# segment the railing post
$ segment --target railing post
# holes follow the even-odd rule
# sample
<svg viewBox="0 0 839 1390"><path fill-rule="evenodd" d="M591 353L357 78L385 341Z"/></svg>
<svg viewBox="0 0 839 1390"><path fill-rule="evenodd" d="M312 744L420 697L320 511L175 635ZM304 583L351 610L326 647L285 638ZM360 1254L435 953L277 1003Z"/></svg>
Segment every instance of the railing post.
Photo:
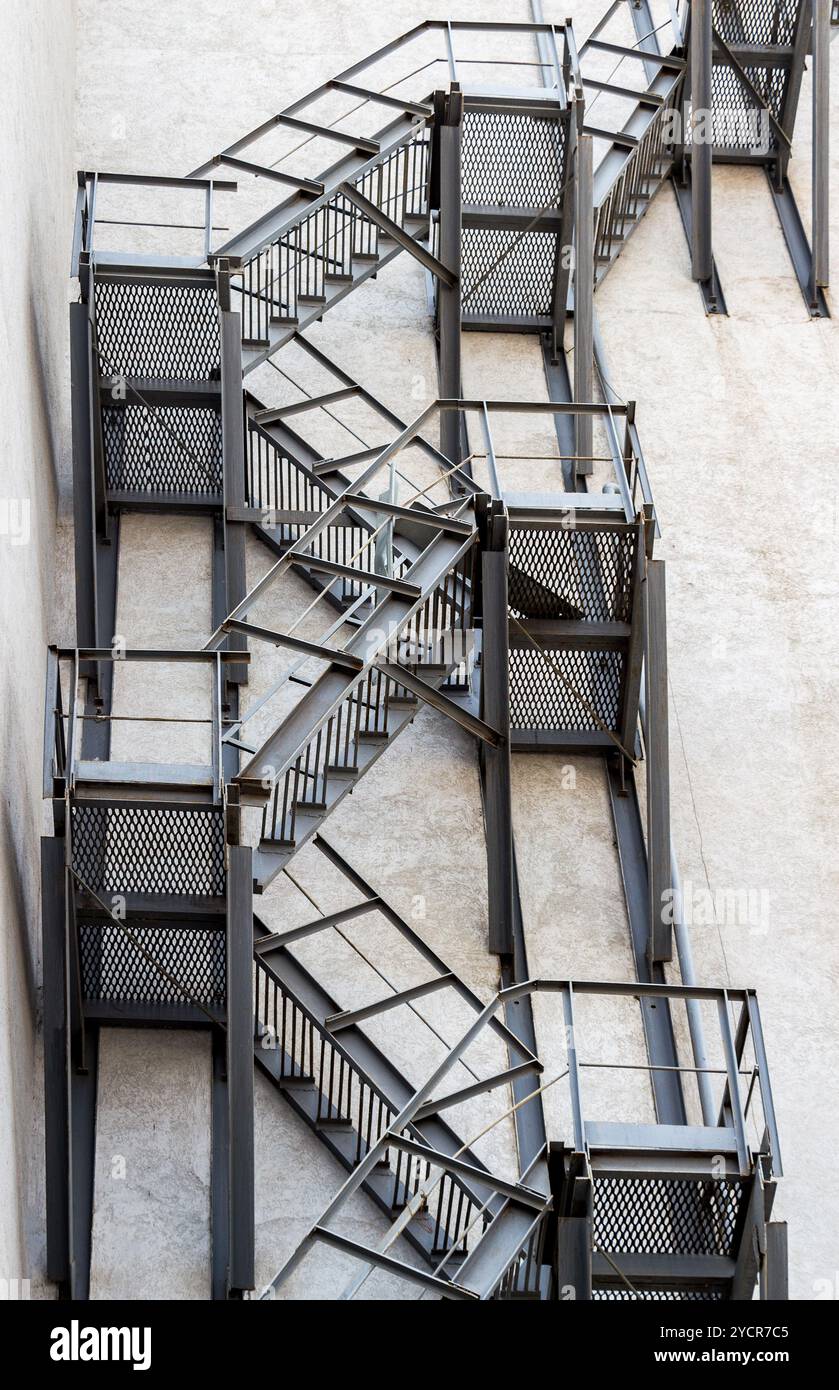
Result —
<svg viewBox="0 0 839 1390"><path fill-rule="evenodd" d="M562 990L563 1015L566 1039L566 1051L568 1062L569 1082L575 1149L582 1154L586 1152L585 1122L583 1114L579 1067L576 1042L572 984L568 981Z"/></svg>
<svg viewBox="0 0 839 1390"><path fill-rule="evenodd" d="M252 851L250 846L228 846L227 851L227 1032L228 1138L229 1144L228 1177L228 1247L229 1251L228 1292L233 1298L254 1287L254 1189L253 1050L254 1017L253 1002L253 960Z"/></svg>
<svg viewBox="0 0 839 1390"><path fill-rule="evenodd" d="M493 953L508 955L513 952L513 908L514 896L510 746L509 663L509 619L507 583L507 515L501 502L492 499L479 518L481 527L482 631L481 664L481 717L503 736L497 748L482 744L485 775L485 820L488 878L488 948Z"/></svg>
<svg viewBox="0 0 839 1390"><path fill-rule="evenodd" d="M692 219L692 277L701 283L711 278L713 265L712 250L712 162L713 152L712 129L712 79L713 53L711 0L692 0L690 36L692 119L691 160ZM697 144L697 113L701 113L700 133L702 137Z"/></svg>
<svg viewBox="0 0 839 1390"><path fill-rule="evenodd" d="M718 1012L723 1053L727 1075L728 1095L732 1125L734 1131L740 1172L741 1176L748 1176L751 1171L751 1166L739 1080L738 1059L729 1016L729 1001L727 991L723 990L718 1001Z"/></svg>
<svg viewBox="0 0 839 1390"><path fill-rule="evenodd" d="M439 161L439 259L456 278L451 286L437 278L440 394L443 398L456 399L461 396L461 250L462 228L461 143L463 96L456 83L452 83L450 94L437 94L435 109L439 127L437 148ZM443 411L441 419L441 450L453 464L460 462L463 419L460 411Z"/></svg>

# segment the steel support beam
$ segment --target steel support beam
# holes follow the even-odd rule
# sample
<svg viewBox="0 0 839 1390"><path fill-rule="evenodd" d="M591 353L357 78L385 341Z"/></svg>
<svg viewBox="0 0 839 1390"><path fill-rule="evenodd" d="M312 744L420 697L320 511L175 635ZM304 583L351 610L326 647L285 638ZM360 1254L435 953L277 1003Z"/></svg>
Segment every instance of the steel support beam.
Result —
<svg viewBox="0 0 839 1390"><path fill-rule="evenodd" d="M662 964L649 961L649 878L641 812L633 772L623 769L625 776L621 776L620 759L615 758L607 763L608 784L636 974L639 983L660 985L665 983ZM651 1083L658 1124L686 1125L687 1119L680 1077L677 1071L679 1064L669 1001L640 997L641 1015L650 1065L667 1069L651 1072Z"/></svg>
<svg viewBox="0 0 839 1390"><path fill-rule="evenodd" d="M244 438L244 410L242 384L242 340L241 315L224 308L221 312L221 386L222 408L224 521L224 549L227 613L232 612L245 596L247 589L245 549L246 537L246 523L229 519L228 508L245 507ZM227 666L225 674L227 686L247 683L247 665ZM247 640L241 633L230 634L227 645L229 650L247 650Z"/></svg>
<svg viewBox="0 0 839 1390"><path fill-rule="evenodd" d="M217 628L224 622L231 606L228 602L226 557L225 551L226 528L223 510L217 507L212 518L212 529L211 610L213 627ZM222 775L225 783L229 783L239 770L239 752L230 741L222 740ZM225 683L227 718L235 721L239 715L239 696L238 685Z"/></svg>
<svg viewBox="0 0 839 1390"><path fill-rule="evenodd" d="M438 123L439 201L439 257L453 276L453 283L437 280L437 327L439 342L439 377L440 393L443 398L455 399L461 396L461 316L462 312L461 261L462 217L461 152L463 97L458 84L453 83L451 93L435 93L435 109ZM463 418L461 412L447 411L442 413L440 427L441 450L452 464L459 462L462 456ZM455 484L455 492L463 488Z"/></svg>
<svg viewBox="0 0 839 1390"><path fill-rule="evenodd" d="M672 880L670 856L670 809L665 584L665 566L663 561L649 560L647 564L645 616L646 643L645 670L647 725L646 760L647 784L647 835L650 919L648 949L651 962L666 962L672 959L672 917L665 910L671 904Z"/></svg>
<svg viewBox="0 0 839 1390"><path fill-rule="evenodd" d="M590 1216L570 1217L558 1217L557 1224L557 1242L556 1275L557 1296L559 1300L590 1301L592 1296L592 1221Z"/></svg>
<svg viewBox="0 0 839 1390"><path fill-rule="evenodd" d="M830 0L812 0L813 23L812 126L812 259L811 302L816 303L819 289L824 289L829 283L829 131L830 33L828 7Z"/></svg>
<svg viewBox="0 0 839 1390"><path fill-rule="evenodd" d="M693 279L700 282L708 282L712 274L712 168L713 144L711 139L712 83L712 57L713 49L711 0L692 0L690 38L692 113L691 167L692 221L691 234ZM697 142L698 113L701 117L700 133L704 137Z"/></svg>
<svg viewBox="0 0 839 1390"><path fill-rule="evenodd" d="M576 158L576 188L575 192L576 252L574 280L574 402L591 402L593 398L593 315L594 259L593 158L593 137L578 131ZM593 425L591 415L577 415L575 422L575 476L587 476L593 472Z"/></svg>
<svg viewBox="0 0 839 1390"><path fill-rule="evenodd" d="M230 1200L229 1167L229 1100L227 1082L226 1037L221 1029L213 1028L212 1035L211 1146L211 1232L212 1252L211 1297L214 1301L225 1301L228 1293L228 1270L230 1254L228 1217Z"/></svg>
<svg viewBox="0 0 839 1390"><path fill-rule="evenodd" d="M243 1290L254 1288L254 1131L253 1108L253 960L252 849L247 846L227 846L227 1061L229 1165L229 1235L228 1295L239 1298Z"/></svg>
<svg viewBox="0 0 839 1390"><path fill-rule="evenodd" d="M766 1228L766 1248L760 1275L760 1299L767 1301L787 1301L789 1297L788 1282L788 1246L786 1222L768 1222Z"/></svg>
<svg viewBox="0 0 839 1390"><path fill-rule="evenodd" d="M93 481L93 454L91 420L92 391L89 310L85 302L70 305L70 333L73 475L73 493L77 642L80 647L97 645L96 620L97 597L96 572L95 510Z"/></svg>
<svg viewBox="0 0 839 1390"><path fill-rule="evenodd" d="M70 1063L70 1187L71 1275L69 1297L75 1301L87 1300L90 1295L90 1279L94 1190L96 1121L98 1075L99 1027L87 1021L86 1025L84 1070Z"/></svg>
<svg viewBox="0 0 839 1390"><path fill-rule="evenodd" d="M80 1302L89 1298L93 1207L98 1050L98 1026L85 1023L82 1012L81 985L70 949L75 923L65 864L65 840L46 836L41 843L42 904L44 979L44 1058L48 1277L59 1285L59 1296Z"/></svg>
<svg viewBox="0 0 839 1390"><path fill-rule="evenodd" d="M490 952L509 956L513 949L513 865L509 682L508 663L509 629L507 578L507 551L508 521L502 503L493 499L482 518L482 583L481 718L502 736L498 747L482 744L485 773L484 809L488 872L488 943Z"/></svg>
<svg viewBox="0 0 839 1390"><path fill-rule="evenodd" d="M63 1293L69 1293L71 1267L70 1228L69 1048L66 873L64 862L65 840L53 837L41 837L43 990L46 1191L47 1278L58 1284Z"/></svg>

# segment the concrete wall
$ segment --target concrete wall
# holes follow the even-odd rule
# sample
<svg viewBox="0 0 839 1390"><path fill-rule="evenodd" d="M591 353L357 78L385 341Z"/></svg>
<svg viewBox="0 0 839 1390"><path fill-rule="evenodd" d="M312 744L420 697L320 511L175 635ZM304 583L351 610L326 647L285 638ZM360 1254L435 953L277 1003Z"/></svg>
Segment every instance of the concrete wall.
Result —
<svg viewBox="0 0 839 1390"><path fill-rule="evenodd" d="M705 320L671 192L663 191L597 297L613 382L639 403L638 423L662 519L669 578L674 823L683 876L699 887L755 889L768 895L767 929L718 920L694 933L700 981L758 985L788 1167L780 1212L790 1220L794 1297L811 1297L835 1272L839 1198L831 1157L837 1122L812 1099L830 1093L836 1044L832 994L839 969L828 879L834 777L824 712L830 671L835 671L835 495L827 443L835 437L836 328L808 322L761 174L726 168L715 173L715 247L732 317ZM344 65L425 17L425 4L366 0L363 27L348 0L304 8L287 0L251 0L238 6L234 31L223 3L79 0L79 70L76 161L88 167L182 174ZM99 1296L203 1297L207 1286L207 1039L104 1037L94 1250L94 1290ZM408 915L418 894L428 909L417 929L485 997L496 985L495 965L483 950L484 870L474 749L440 717L425 713L329 822L329 838ZM602 770L577 761L572 786L552 759L515 760L515 821L531 972L625 978L630 969L626 927ZM421 273L405 258L354 294L312 336L332 357L407 416L435 393L433 352ZM192 643L206 626L208 531L202 523L143 518L124 528L119 625L129 641ZM258 1280L269 1278L342 1181L340 1171L300 1121L261 1083L257 1086ZM524 397L544 394L536 345L490 338L466 340L465 390ZM71 552L65 530L52 631L61 641L72 639ZM263 906L267 920L291 924L312 916L306 894L285 884ZM63 309L69 228L34 265ZM320 959L357 1003L376 982L350 975L346 942ZM31 873L36 836L32 825L25 836L30 862L19 895L31 937L37 933ZM527 0L482 0L483 18L528 19ZM805 114L794 154L793 179L804 204L809 156ZM293 870L307 893L324 894L322 868L303 854ZM277 598L278 612L300 613L309 594L291 578ZM582 39L604 0L580 0L570 8ZM491 1156L503 1166L513 1158L510 1129L499 1125ZM553 1054L557 1020L539 1015L540 1044ZM558 1136L566 1117L557 1087L547 1111ZM159 1117L180 1088L190 1088L190 1105ZM109 1182L114 1154L127 1158L126 1181ZM33 673L33 749L40 720L40 687ZM272 674L260 652L251 699ZM600 1040L638 1046L618 1024ZM268 562L255 543L248 552L251 576ZM365 1204L356 1211L372 1237L379 1225ZM36 547L0 552L31 565ZM36 573L23 577L17 594L37 592ZM547 17L561 23L566 9L546 4ZM25 768L32 808L38 775ZM28 635L43 620L26 612Z"/></svg>
<svg viewBox="0 0 839 1390"><path fill-rule="evenodd" d="M0 1127L0 1278L27 1276L25 1194L31 1170L29 1158L39 974L39 840L42 818L40 786L43 684L53 573L53 545L60 484L69 478L67 335L68 262L74 193L72 156L74 53L74 5L71 0L10 0L4 5L0 54L0 186L3 196L3 227L0 243L0 507L0 625L4 657L0 669L0 764L3 782L0 811ZM35 1239L44 1219L37 1213Z"/></svg>

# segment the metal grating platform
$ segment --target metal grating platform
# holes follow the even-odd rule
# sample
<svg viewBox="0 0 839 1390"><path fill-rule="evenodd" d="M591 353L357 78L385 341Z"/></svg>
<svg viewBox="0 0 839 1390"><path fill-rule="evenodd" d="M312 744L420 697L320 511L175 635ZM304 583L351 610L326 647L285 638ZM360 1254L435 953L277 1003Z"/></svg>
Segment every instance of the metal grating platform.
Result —
<svg viewBox="0 0 839 1390"><path fill-rule="evenodd" d="M73 868L86 885L98 892L214 896L224 895L225 881L223 812L220 807L168 807L128 804L75 802L72 807Z"/></svg>
<svg viewBox="0 0 839 1390"><path fill-rule="evenodd" d="M527 115L518 112L471 110L467 107L464 117L462 141L463 202L497 206L538 208L555 205L559 199L563 184L568 123L560 119Z"/></svg>
<svg viewBox="0 0 839 1390"><path fill-rule="evenodd" d="M551 311L557 238L554 233L533 231L520 236L507 229L465 227L463 231L462 266L464 303L471 315L549 315ZM487 275L488 269L500 260L500 264Z"/></svg>
<svg viewBox="0 0 839 1390"><path fill-rule="evenodd" d="M799 0L781 0L781 3L767 4L765 0L713 0L712 9L713 25L728 44L756 44L789 45L794 41Z"/></svg>
<svg viewBox="0 0 839 1390"><path fill-rule="evenodd" d="M114 923L82 920L79 924L79 943L83 996L86 1000L163 1004L190 1002L208 1005L225 1003L226 941L224 928L140 926L131 923L130 931L141 947L162 969L157 969ZM162 970L181 984L180 991L163 975Z"/></svg>
<svg viewBox="0 0 839 1390"><path fill-rule="evenodd" d="M512 525L510 531L509 561L510 565L509 596L511 609L522 617L572 619L591 622L629 622L631 615L633 587L632 582L638 532L632 526L583 531L572 528L526 529Z"/></svg>
<svg viewBox="0 0 839 1390"><path fill-rule="evenodd" d="M217 378L220 370L220 346L217 296L213 285L160 281L154 282L107 279L99 277L96 283L95 310L96 335L102 374L139 378L197 381Z"/></svg>
<svg viewBox="0 0 839 1390"><path fill-rule="evenodd" d="M596 1301L671 1301L675 1302L688 1301L720 1301L725 1298L724 1288L654 1288L648 1287L631 1290L624 1287L595 1287L592 1292L592 1299Z"/></svg>
<svg viewBox="0 0 839 1390"><path fill-rule="evenodd" d="M543 655L533 647L512 647L509 654L510 688L510 715L512 728L587 732L596 733L604 726L616 730L620 713L624 670L624 655L618 651L574 650L542 646ZM563 678L552 678L546 667L546 658ZM598 719L593 718L592 709L596 712Z"/></svg>
<svg viewBox="0 0 839 1390"><path fill-rule="evenodd" d="M135 405L128 402L122 407L107 405L102 410L103 441L107 487L112 490L146 493L178 493L220 499L223 479L221 414L210 407L157 406Z"/></svg>
<svg viewBox="0 0 839 1390"><path fill-rule="evenodd" d="M630 1253L689 1255L712 1254L731 1257L735 1254L743 1187L740 1181L650 1177L637 1178L596 1176L593 1183L593 1224L595 1245L611 1254Z"/></svg>

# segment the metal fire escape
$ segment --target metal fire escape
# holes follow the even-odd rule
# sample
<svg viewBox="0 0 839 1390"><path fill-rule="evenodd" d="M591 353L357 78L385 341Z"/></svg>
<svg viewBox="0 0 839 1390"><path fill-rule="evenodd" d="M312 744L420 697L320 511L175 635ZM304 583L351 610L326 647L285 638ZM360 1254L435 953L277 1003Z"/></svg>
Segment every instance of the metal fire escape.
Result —
<svg viewBox="0 0 839 1390"><path fill-rule="evenodd" d="M335 1296L351 1297L381 1272L444 1298L722 1298L785 1297L785 1227L769 1221L781 1162L758 1007L753 991L698 985L681 916L662 911L680 885L670 840L664 563L655 556L658 525L634 411L608 384L593 295L660 188L673 179L709 309L725 307L710 253L710 157L758 158L756 153L678 139L678 114L714 81L714 105L769 105L769 149L761 154L811 311L825 313L826 238L818 219L811 256L785 175L804 55L814 47L816 104L824 101L824 34L807 1L779 6L771 33L751 2L669 6L670 45L645 0L620 0L577 53L570 23L489 24L428 21L356 64L180 179L80 172L73 263L81 298L71 309L77 648L50 650L43 780L55 827L42 848L49 1275L69 1298L89 1297L99 1035L104 1026L206 1028L212 1037L212 1298L241 1297L254 1288L253 1072L256 1065L348 1171L347 1182L261 1296L306 1292L306 1266L326 1246L342 1255ZM498 994L483 1000L325 837L326 819L427 704L476 740L487 843L488 950L498 955ZM534 752L601 759L609 789L637 979L623 983L529 979L512 823L511 757ZM404 251L426 271L438 346L439 400L405 421L328 357L304 332ZM122 519L132 513L203 516L212 533L212 629L201 649L131 649L115 636ZM462 331L539 335L546 391L537 401L465 398L461 385ZM114 247L113 222L136 222L134 199L146 188L202 203L204 248L192 257ZM306 922L271 931L254 907L307 845L343 889ZM436 995L446 1023L419 1083L390 1046L386 1024ZM503 484L509 440L545 425L557 445L538 491L517 493ZM319 452L311 424L355 403L376 417L378 433L338 456ZM284 370L290 352L320 383L272 406L255 399L247 378L266 362ZM361 1188L393 1224L375 1249L335 1227L346 1197ZM519 1170L512 1176L478 1157L482 1135L502 1119L514 1121ZM281 135L304 147L337 144L339 157L316 176L270 150ZM643 1094L627 1082L619 1119L598 1119L598 1080L607 1071L647 1077ZM302 619L278 622L271 604L292 571L313 595ZM237 190L256 215L220 245L214 240L216 208ZM371 935L365 955L350 949L338 986L327 962L351 925ZM530 1002L538 995L561 1043L543 1058ZM253 698L248 676L256 649L276 652L268 687ZM256 536L273 563L248 588L246 534ZM561 1134L546 1122L542 1094L555 1085L567 1117ZM350 973L362 960L381 981L364 1003ZM620 1015L617 1057L591 1055ZM401 985L388 968L395 941L412 983ZM501 1114L480 1111L492 1092L510 1097ZM120 216L102 216L102 201L122 197ZM644 761L646 822L635 784ZM675 943L682 983L667 977Z"/></svg>

